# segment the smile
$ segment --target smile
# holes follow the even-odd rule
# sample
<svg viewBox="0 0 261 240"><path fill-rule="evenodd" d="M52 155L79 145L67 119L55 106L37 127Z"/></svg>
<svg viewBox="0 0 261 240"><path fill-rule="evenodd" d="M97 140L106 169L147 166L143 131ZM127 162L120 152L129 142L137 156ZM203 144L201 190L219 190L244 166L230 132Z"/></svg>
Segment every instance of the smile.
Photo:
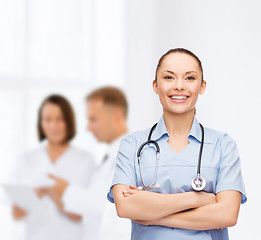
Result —
<svg viewBox="0 0 261 240"><path fill-rule="evenodd" d="M186 102L186 101L189 97L190 96L182 95L170 95L169 98L170 98L172 102L176 103L180 103L178 104L182 103Z"/></svg>
<svg viewBox="0 0 261 240"><path fill-rule="evenodd" d="M178 100L184 100L188 98L188 96L170 96L171 99Z"/></svg>

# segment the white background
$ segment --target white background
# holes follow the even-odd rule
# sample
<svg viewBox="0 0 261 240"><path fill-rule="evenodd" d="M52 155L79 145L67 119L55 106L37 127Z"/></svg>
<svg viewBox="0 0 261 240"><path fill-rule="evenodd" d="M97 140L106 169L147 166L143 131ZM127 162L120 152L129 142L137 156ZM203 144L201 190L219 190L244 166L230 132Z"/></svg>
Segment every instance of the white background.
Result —
<svg viewBox="0 0 261 240"><path fill-rule="evenodd" d="M261 168L260 145L259 139L261 134L260 124L261 120L260 107L261 69L261 33L260 26L261 18L259 1L250 1L232 0L228 1L190 0L177 1L173 0L109 0L0 0L0 133L0 181L5 181L19 155L37 146L36 123L38 107L45 96L51 93L62 93L72 102L77 116L78 132L74 144L91 151L99 158L98 150L105 147L96 143L91 134L85 131L85 117L84 96L94 88L103 85L113 85L121 87L128 97L130 106L129 119L129 131L148 128L161 117L161 110L159 102L151 87L157 62L161 55L171 48L182 47L190 49L202 60L207 89L204 95L200 97L197 107L197 118L205 126L227 132L236 140L241 157L243 174L247 192L248 202L242 206L237 226L230 230L230 239L258 238L259 234L261 208L260 206L259 173ZM9 209L5 204L0 190L0 240L14 240L13 224Z"/></svg>

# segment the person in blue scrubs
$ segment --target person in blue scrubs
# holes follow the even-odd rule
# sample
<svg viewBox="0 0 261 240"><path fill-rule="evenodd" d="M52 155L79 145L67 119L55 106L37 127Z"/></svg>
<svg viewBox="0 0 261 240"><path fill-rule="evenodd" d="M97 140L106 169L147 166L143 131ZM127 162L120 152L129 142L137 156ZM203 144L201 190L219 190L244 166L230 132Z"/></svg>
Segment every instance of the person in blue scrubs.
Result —
<svg viewBox="0 0 261 240"><path fill-rule="evenodd" d="M201 175L206 181L205 191L197 192L192 189L191 182L197 175L198 156L202 138L201 128L195 116L195 108L198 96L203 94L206 88L206 83L203 79L203 71L201 63L197 56L190 51L182 48L170 50L161 57L157 66L155 79L153 83L154 92L158 95L163 109L163 114L152 134L151 139L159 143L160 151L156 182L160 187L152 189L138 190L136 186L143 186L137 156L137 152L141 144L147 141L150 130L134 132L122 140L118 154L118 158L113 181L107 198L116 204L117 216L132 219L132 234L131 239L139 240L148 239L207 240L211 239L218 240L228 240L228 228L236 224L241 203L245 203L247 199L241 172L239 155L235 141L225 133L204 127L204 140L201 164ZM150 185L154 178L156 149L154 144L148 144L142 149L140 165L143 179L146 185Z"/></svg>

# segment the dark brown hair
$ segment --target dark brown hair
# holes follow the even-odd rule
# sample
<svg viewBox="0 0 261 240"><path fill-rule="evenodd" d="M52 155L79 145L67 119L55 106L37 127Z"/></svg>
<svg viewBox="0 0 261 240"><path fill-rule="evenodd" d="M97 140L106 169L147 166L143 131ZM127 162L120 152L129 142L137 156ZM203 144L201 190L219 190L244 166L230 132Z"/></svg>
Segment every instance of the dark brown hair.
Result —
<svg viewBox="0 0 261 240"><path fill-rule="evenodd" d="M43 108L45 104L50 103L54 104L60 107L61 110L66 124L66 137L65 142L69 141L75 136L76 130L75 121L75 117L73 109L71 105L68 100L64 97L60 95L50 95L43 101L39 109L38 114L38 120L37 124L38 132L38 137L40 141L44 140L46 137L41 126L41 113Z"/></svg>
<svg viewBox="0 0 261 240"><path fill-rule="evenodd" d="M166 56L172 53L182 53L187 54L191 56L197 61L199 66L202 73L202 83L203 81L203 68L200 60L195 54L188 50L183 48L174 48L176 49L171 49L168 51L163 55L162 56L159 60L157 66L155 74L155 81L157 81L157 74L158 70L162 63L162 62Z"/></svg>
<svg viewBox="0 0 261 240"><path fill-rule="evenodd" d="M86 99L87 101L94 100L102 100L103 103L106 104L114 106L119 107L123 110L124 116L127 117L128 109L128 103L125 94L118 88L110 86L106 86L108 87L102 87L95 90L87 95Z"/></svg>

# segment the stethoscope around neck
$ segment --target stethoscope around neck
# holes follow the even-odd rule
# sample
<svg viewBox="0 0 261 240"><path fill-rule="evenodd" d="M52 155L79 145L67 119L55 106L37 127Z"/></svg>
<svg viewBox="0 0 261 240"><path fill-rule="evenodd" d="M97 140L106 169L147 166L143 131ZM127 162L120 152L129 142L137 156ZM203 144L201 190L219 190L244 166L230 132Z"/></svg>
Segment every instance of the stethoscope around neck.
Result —
<svg viewBox="0 0 261 240"><path fill-rule="evenodd" d="M157 177L158 167L158 163L160 155L160 149L159 145L155 140L151 140L152 131L156 128L157 124L157 122L151 129L149 133L148 140L141 145L138 150L137 154L139 169L141 179L143 186L139 186L138 189L141 190L159 188L160 186L159 184L155 184L156 179ZM141 155L142 149L148 144L154 144L156 148L156 159L154 175L153 179L150 185L146 185L143 178L142 173L141 166L140 161L141 163ZM192 188L196 191L201 191L205 188L206 184L206 182L203 177L200 176L201 162L202 155L204 142L204 127L200 124L202 136L198 159L197 172L197 176L193 179L192 180L191 184Z"/></svg>

